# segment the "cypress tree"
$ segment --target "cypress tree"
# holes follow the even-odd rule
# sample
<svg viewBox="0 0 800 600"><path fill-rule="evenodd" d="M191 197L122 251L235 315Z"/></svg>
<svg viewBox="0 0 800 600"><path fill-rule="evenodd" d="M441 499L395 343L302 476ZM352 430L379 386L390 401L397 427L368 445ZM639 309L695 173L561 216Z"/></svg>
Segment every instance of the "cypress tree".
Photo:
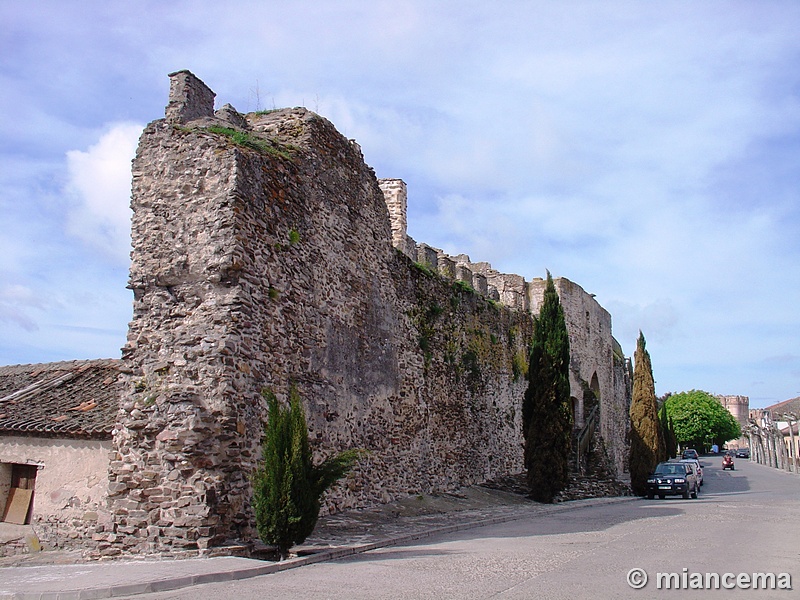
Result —
<svg viewBox="0 0 800 600"><path fill-rule="evenodd" d="M268 403L268 418L262 450L262 461L253 476L253 503L257 530L263 543L277 546L281 559L288 557L289 550L293 545L301 543L311 534L317 522L323 493L350 470L362 453L358 450L349 450L338 454L314 466L305 417L297 388L291 386L289 407L281 407L274 393L268 390L262 392Z"/></svg>
<svg viewBox="0 0 800 600"><path fill-rule="evenodd" d="M573 421L571 407L569 376L569 342L563 310L551 276L548 270L546 287L540 313L535 319L528 374L529 384L524 397L522 411L525 440L525 453L524 457L531 497L540 502L552 502L557 493L567 487L569 480L569 462Z"/></svg>
<svg viewBox="0 0 800 600"><path fill-rule="evenodd" d="M659 412L659 421L662 439L664 440L664 455L659 459L662 461L675 457L677 453L677 443L674 432L672 421L667 412L666 400L662 402Z"/></svg>
<svg viewBox="0 0 800 600"><path fill-rule="evenodd" d="M672 417L668 417L668 430L669 434L666 443L667 448L668 458L676 457L678 453L678 446L677 437Z"/></svg>
<svg viewBox="0 0 800 600"><path fill-rule="evenodd" d="M640 332L634 357L634 374L632 402L630 409L631 433L629 463L632 491L638 495L645 495L647 477L666 454L664 441L662 437L658 414L651 360L645 347L646 343L643 334Z"/></svg>

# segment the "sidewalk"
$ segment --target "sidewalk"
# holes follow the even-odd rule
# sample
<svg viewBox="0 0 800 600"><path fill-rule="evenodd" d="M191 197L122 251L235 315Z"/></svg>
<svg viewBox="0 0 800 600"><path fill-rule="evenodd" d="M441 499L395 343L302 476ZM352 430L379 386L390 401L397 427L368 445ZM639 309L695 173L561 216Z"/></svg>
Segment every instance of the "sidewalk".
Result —
<svg viewBox="0 0 800 600"><path fill-rule="evenodd" d="M321 519L314 533L307 543L294 549L298 555L280 563L247 558L223 557L176 560L120 560L64 564L65 553L43 552L36 556L37 566L25 566L25 561L0 569L0 600L62 600L108 598L172 590L199 584L243 579L339 558L383 547L407 543L432 536L525 518L533 518L588 506L631 501L633 497L594 498L547 505L537 504L515 494L475 486L456 494L417 497L369 510L345 512ZM51 564L41 564L51 554Z"/></svg>

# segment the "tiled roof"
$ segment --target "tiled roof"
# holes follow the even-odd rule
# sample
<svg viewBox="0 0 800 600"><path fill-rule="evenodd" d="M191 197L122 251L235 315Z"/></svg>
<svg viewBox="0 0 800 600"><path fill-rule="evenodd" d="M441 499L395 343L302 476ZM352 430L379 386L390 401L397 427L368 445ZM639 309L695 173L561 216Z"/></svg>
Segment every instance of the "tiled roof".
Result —
<svg viewBox="0 0 800 600"><path fill-rule="evenodd" d="M800 413L800 396L792 399L786 400L767 407L762 410L770 410L773 415L779 416L784 413L792 413L796 414Z"/></svg>
<svg viewBox="0 0 800 600"><path fill-rule="evenodd" d="M97 359L25 365L0 366L0 434L109 439L113 429L119 404L119 392L117 383L121 361L112 359Z"/></svg>

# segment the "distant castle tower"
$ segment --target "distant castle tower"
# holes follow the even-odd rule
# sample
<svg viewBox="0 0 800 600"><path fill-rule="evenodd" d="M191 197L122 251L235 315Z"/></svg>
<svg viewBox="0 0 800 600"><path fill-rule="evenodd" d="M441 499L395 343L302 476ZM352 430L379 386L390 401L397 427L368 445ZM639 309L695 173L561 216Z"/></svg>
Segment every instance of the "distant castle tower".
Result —
<svg viewBox="0 0 800 600"><path fill-rule="evenodd" d="M749 411L749 397L738 395L718 395L717 398L720 402L733 416L744 430L748 423ZM747 446L747 441L743 437L738 440L738 446Z"/></svg>

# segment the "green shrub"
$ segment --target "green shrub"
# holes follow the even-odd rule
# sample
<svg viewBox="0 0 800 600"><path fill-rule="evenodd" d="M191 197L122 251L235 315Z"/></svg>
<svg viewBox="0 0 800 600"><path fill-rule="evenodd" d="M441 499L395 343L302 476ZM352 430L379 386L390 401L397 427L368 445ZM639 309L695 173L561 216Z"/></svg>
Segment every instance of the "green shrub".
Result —
<svg viewBox="0 0 800 600"><path fill-rule="evenodd" d="M346 450L314 466L305 417L297 389L293 386L290 391L289 407L282 407L274 394L268 390L262 392L268 403L268 417L262 451L262 461L253 476L253 505L258 533L263 543L277 546L281 559L288 557L289 550L293 545L302 543L312 532L317 522L323 494L352 468L364 451L358 450Z"/></svg>

